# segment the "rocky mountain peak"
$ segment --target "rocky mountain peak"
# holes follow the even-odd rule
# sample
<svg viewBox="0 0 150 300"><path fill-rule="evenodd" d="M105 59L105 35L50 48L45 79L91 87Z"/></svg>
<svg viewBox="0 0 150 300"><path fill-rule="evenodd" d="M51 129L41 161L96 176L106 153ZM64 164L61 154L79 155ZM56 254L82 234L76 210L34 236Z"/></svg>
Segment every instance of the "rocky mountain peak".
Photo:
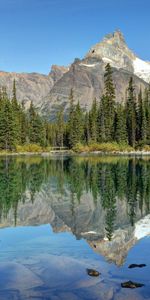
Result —
<svg viewBox="0 0 150 300"><path fill-rule="evenodd" d="M54 65L52 65L51 68L51 72L49 73L50 77L54 80L54 83L58 81L64 74L65 73L69 70L69 67Z"/></svg>
<svg viewBox="0 0 150 300"><path fill-rule="evenodd" d="M112 33L105 35L104 39L102 40L107 41L115 42L115 43L117 42L119 44L123 43L126 44L123 33L119 30L117 30L113 33Z"/></svg>
<svg viewBox="0 0 150 300"><path fill-rule="evenodd" d="M126 43L123 35L121 31L117 29L114 33L108 34L103 38L103 40L92 47L86 56L86 58L90 58L93 57L101 59L106 63L108 63L108 62L114 67L119 69L122 68L128 71L133 72L133 65L132 61L136 58L134 54L128 47Z"/></svg>

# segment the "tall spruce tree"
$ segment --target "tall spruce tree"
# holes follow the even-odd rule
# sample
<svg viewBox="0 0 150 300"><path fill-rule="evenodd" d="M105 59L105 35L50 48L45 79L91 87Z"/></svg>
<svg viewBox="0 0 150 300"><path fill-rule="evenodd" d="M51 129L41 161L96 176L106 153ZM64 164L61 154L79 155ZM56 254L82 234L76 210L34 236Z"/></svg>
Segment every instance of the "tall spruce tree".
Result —
<svg viewBox="0 0 150 300"><path fill-rule="evenodd" d="M16 89L16 83L15 78L13 82L12 99L12 111L14 119L14 126L15 144L20 144L21 142L21 116L22 112L21 111L21 107L17 100Z"/></svg>
<svg viewBox="0 0 150 300"><path fill-rule="evenodd" d="M89 117L90 133L90 140L93 142L97 142L98 132L98 113L97 102L95 98L94 101L93 101L91 109L89 113Z"/></svg>
<svg viewBox="0 0 150 300"><path fill-rule="evenodd" d="M57 144L59 147L63 147L64 137L64 132L65 128L64 123L64 113L62 109L57 113L56 125L57 137Z"/></svg>
<svg viewBox="0 0 150 300"><path fill-rule="evenodd" d="M88 144L90 140L90 126L89 117L89 113L87 112L85 113L84 122L84 140L86 144Z"/></svg>
<svg viewBox="0 0 150 300"><path fill-rule="evenodd" d="M7 96L7 94L4 94L1 102L0 111L0 147L1 149L10 150L14 150L15 146L16 139L15 138L15 124L14 119L11 102L10 101Z"/></svg>
<svg viewBox="0 0 150 300"><path fill-rule="evenodd" d="M139 141L143 143L146 141L146 112L143 98L141 89L138 96L137 111L137 118L136 123L137 121L137 128L136 139L139 143Z"/></svg>
<svg viewBox="0 0 150 300"><path fill-rule="evenodd" d="M126 113L125 108L122 104L118 104L116 108L116 112L115 116L114 139L115 141L116 139L117 143L127 143L127 138L126 121Z"/></svg>
<svg viewBox="0 0 150 300"><path fill-rule="evenodd" d="M149 87L145 89L144 94L144 106L145 110L146 122L146 143L150 145L150 84Z"/></svg>
<svg viewBox="0 0 150 300"><path fill-rule="evenodd" d="M135 147L136 137L136 102L133 83L133 78L131 77L129 81L128 92L126 107L127 111L127 126L128 142L130 146Z"/></svg>
<svg viewBox="0 0 150 300"><path fill-rule="evenodd" d="M20 140L22 145L24 145L27 141L28 127L28 123L27 116L25 110L23 102L21 106L20 119Z"/></svg>
<svg viewBox="0 0 150 300"><path fill-rule="evenodd" d="M114 126L115 108L115 90L112 77L112 69L109 63L108 63L105 68L104 79L104 94L103 99L104 105L103 110L104 108L104 115L105 133L105 141L111 141L113 140L114 132Z"/></svg>
<svg viewBox="0 0 150 300"><path fill-rule="evenodd" d="M70 148L72 148L74 144L73 138L74 132L74 123L75 107L74 102L73 89L70 90L69 101L70 105L69 109L68 124L67 133L68 131L68 143Z"/></svg>
<svg viewBox="0 0 150 300"><path fill-rule="evenodd" d="M29 139L30 143L34 143L38 144L42 146L44 146L45 140L44 123L43 123L41 118L36 112L32 102L31 102L29 110Z"/></svg>
<svg viewBox="0 0 150 300"><path fill-rule="evenodd" d="M77 106L76 104L75 109L73 116L73 129L74 127L72 138L72 145L74 146L78 143L82 142L83 140L84 126L83 122L84 118L83 120L83 114L78 100Z"/></svg>
<svg viewBox="0 0 150 300"><path fill-rule="evenodd" d="M102 95L98 111L98 142L105 142L106 138L105 127L105 116L106 118L105 113L105 97L106 96Z"/></svg>

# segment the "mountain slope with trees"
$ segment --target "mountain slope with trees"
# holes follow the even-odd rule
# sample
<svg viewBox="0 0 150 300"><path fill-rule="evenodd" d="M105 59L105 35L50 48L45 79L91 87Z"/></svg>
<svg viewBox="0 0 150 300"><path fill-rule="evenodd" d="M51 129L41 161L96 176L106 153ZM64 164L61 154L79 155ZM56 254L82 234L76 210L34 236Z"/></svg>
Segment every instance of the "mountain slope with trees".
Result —
<svg viewBox="0 0 150 300"><path fill-rule="evenodd" d="M6 88L2 87L0 94L0 149L5 150L14 151L22 146L26 147L32 145L32 149L33 145L45 149L48 147L67 147L68 149L83 150L89 151L89 149L93 150L114 151L139 148L145 145L150 145L150 87L140 90L137 95L135 88L133 78L131 77L126 88L125 101L121 103L116 102L116 91L113 79L113 70L108 62L105 68L104 79L104 87L102 96L97 101L96 97L93 101L91 109L87 112L83 110L79 102L75 103L73 89L71 89L68 101L70 104L67 116L60 106L54 121L48 122L38 114L32 102L28 110L25 110L23 104L21 105L17 100L16 83L14 79L11 99L8 97Z"/></svg>

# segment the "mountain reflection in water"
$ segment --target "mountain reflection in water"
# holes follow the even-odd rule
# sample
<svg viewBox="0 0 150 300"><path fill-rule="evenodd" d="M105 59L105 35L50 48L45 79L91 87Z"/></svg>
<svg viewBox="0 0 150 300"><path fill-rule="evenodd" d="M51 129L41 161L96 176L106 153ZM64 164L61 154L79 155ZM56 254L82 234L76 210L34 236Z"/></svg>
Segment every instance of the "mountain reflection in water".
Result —
<svg viewBox="0 0 150 300"><path fill-rule="evenodd" d="M8 158L0 160L0 200L1 226L22 225L37 225L51 223L54 231L71 231L78 239L84 237L97 252L97 249L105 255L109 254L110 244L106 241L115 240L115 250L116 263L122 263L122 257L117 256L124 244L127 250L135 241L137 237L134 236L135 228L135 223L149 213L150 207L150 160L119 158L103 157L79 158L43 159L40 157L32 157L30 158Z"/></svg>
<svg viewBox="0 0 150 300"><path fill-rule="evenodd" d="M150 208L150 159L114 157L67 157L43 158L38 157L19 157L15 158L9 157L0 159L0 224L1 228L17 226L31 226L47 224L51 224L53 233L70 232L75 236L77 240L84 239L97 254L102 256L110 262L113 262L119 266L123 265L129 250L137 241L150 233L150 218L149 214ZM38 287L40 279L36 279ZM68 263L64 258L64 264ZM85 271L88 266L85 263ZM102 298L92 298L95 299L104 299ZM53 256L53 262L56 260ZM12 267L16 268L16 264Z"/></svg>

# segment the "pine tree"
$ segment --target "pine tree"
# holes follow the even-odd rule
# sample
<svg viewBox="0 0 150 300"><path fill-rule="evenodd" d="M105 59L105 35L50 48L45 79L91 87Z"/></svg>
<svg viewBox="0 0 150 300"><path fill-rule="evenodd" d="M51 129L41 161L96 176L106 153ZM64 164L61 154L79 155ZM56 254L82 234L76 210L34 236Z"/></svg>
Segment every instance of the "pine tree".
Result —
<svg viewBox="0 0 150 300"><path fill-rule="evenodd" d="M73 127L74 129L72 135L72 146L74 146L78 143L82 142L83 138L84 127L83 126L83 114L79 103L79 101L75 107L75 110L73 116Z"/></svg>
<svg viewBox="0 0 150 300"><path fill-rule="evenodd" d="M74 121L75 107L74 102L73 89L71 89L69 97L70 106L69 109L68 124L67 133L68 131L68 143L70 148L72 148L74 144L73 140L74 126L73 119Z"/></svg>
<svg viewBox="0 0 150 300"><path fill-rule="evenodd" d="M22 145L23 145L27 142L28 126L28 122L24 107L23 102L22 105L20 115L20 140Z"/></svg>
<svg viewBox="0 0 150 300"><path fill-rule="evenodd" d="M31 102L29 110L29 139L30 143L35 143L40 145L43 146L45 141L44 123L43 123L41 118L40 117L36 112L32 102Z"/></svg>
<svg viewBox="0 0 150 300"><path fill-rule="evenodd" d="M105 68L104 81L105 88L105 92L103 97L104 107L103 106L104 111L104 115L105 133L105 141L111 141L113 140L114 130L114 126L115 108L115 90L112 77L112 70L110 64L108 63Z"/></svg>
<svg viewBox="0 0 150 300"><path fill-rule="evenodd" d="M85 113L84 124L84 140L86 144L88 144L90 140L90 126L89 122L90 124L89 119L89 113L87 112Z"/></svg>
<svg viewBox="0 0 150 300"><path fill-rule="evenodd" d="M130 146L135 147L136 137L136 108L135 95L134 93L133 80L131 76L129 83L128 90L127 104L126 102L127 110L127 126L128 142Z"/></svg>
<svg viewBox="0 0 150 300"><path fill-rule="evenodd" d="M105 97L106 96L102 95L98 111L98 141L101 142L105 142L106 138L105 127Z"/></svg>
<svg viewBox="0 0 150 300"><path fill-rule="evenodd" d="M12 111L14 119L14 126L15 144L20 144L21 142L21 107L17 100L16 91L16 85L15 78L13 82L12 99Z"/></svg>
<svg viewBox="0 0 150 300"><path fill-rule="evenodd" d="M57 144L59 147L63 147L64 137L64 113L62 109L57 113L56 127L57 135Z"/></svg>
<svg viewBox="0 0 150 300"><path fill-rule="evenodd" d="M89 113L89 117L90 133L90 140L93 142L97 142L98 130L98 112L97 103L96 99L94 99L91 109Z"/></svg>
<svg viewBox="0 0 150 300"><path fill-rule="evenodd" d="M146 112L144 102L142 95L142 91L140 90L138 97L137 114L137 130L136 137L137 141L140 141L144 143L146 140Z"/></svg>
<svg viewBox="0 0 150 300"><path fill-rule="evenodd" d="M145 89L144 94L144 106L145 110L146 126L146 143L149 144L150 144L150 85L149 87Z"/></svg>
<svg viewBox="0 0 150 300"><path fill-rule="evenodd" d="M7 97L7 93L3 94L3 100L1 101L0 114L0 148L2 149L9 150L13 150L15 147L15 141L16 143L15 136L15 130L14 123L15 125L14 119L11 102L9 100Z"/></svg>
<svg viewBox="0 0 150 300"><path fill-rule="evenodd" d="M116 108L115 121L115 125L114 138L117 142L118 143L127 143L127 139L126 122L126 112L124 106L122 104L118 104Z"/></svg>

